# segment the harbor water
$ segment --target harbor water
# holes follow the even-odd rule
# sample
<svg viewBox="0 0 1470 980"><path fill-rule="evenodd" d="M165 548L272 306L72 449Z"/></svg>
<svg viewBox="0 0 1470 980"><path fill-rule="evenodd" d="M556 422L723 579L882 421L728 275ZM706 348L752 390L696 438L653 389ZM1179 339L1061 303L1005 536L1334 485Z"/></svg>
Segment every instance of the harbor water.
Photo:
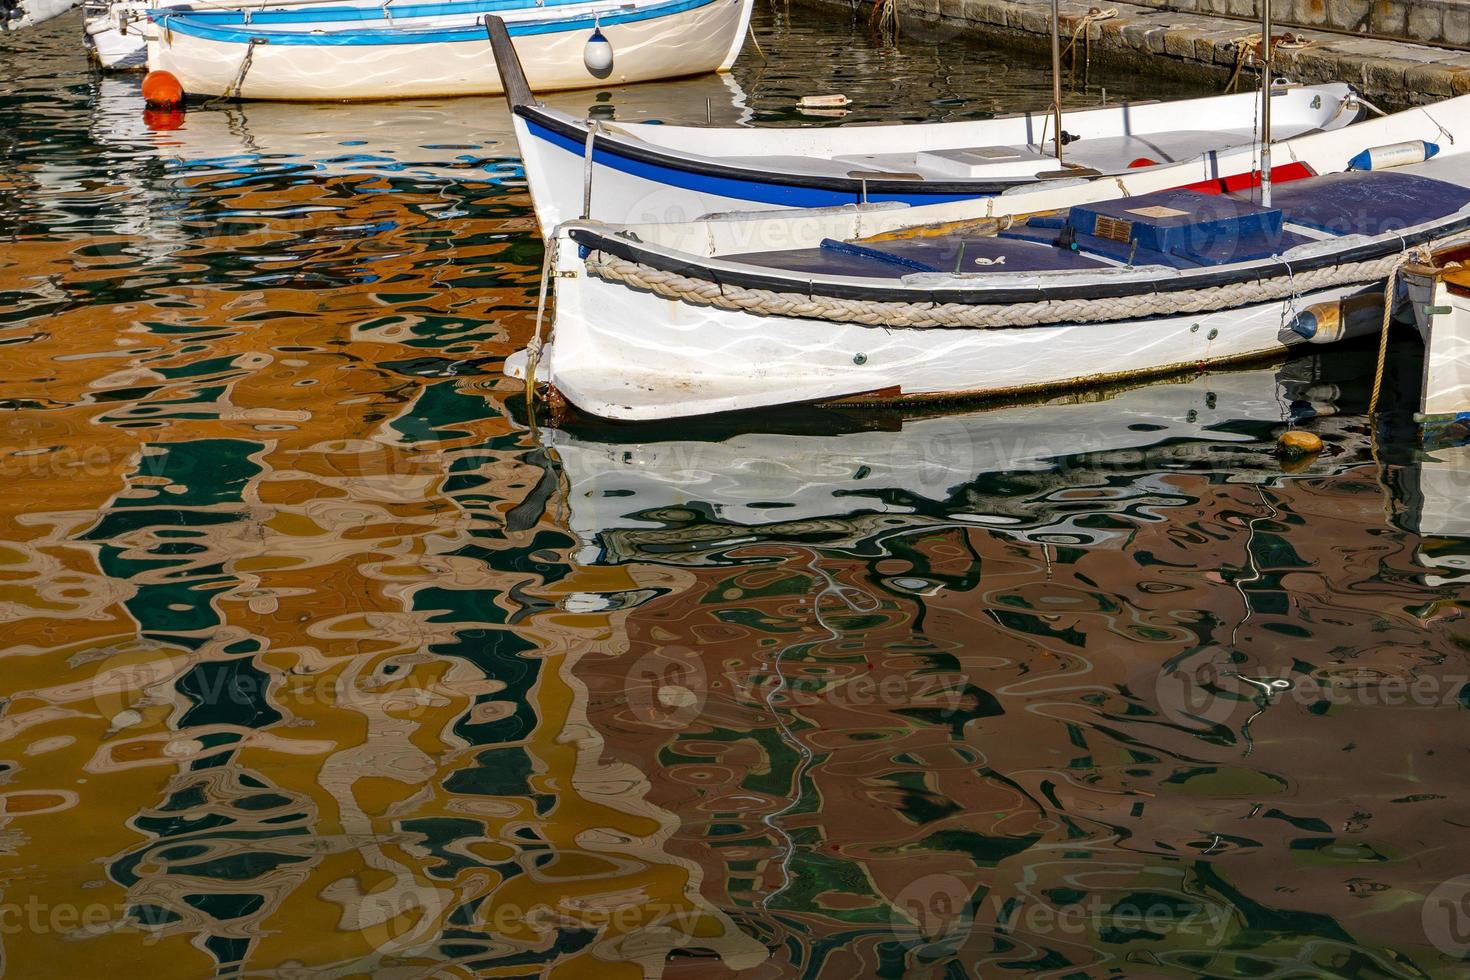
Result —
<svg viewBox="0 0 1470 980"><path fill-rule="evenodd" d="M75 14L0 41L0 949L6 976L1085 977L1457 977L1470 953L1470 846L1459 848L1470 795L1470 450L1422 448L1410 417L1420 368L1416 341L1395 336L1380 426L1365 416L1377 350L1372 344L1048 400L914 412L809 408L653 428L531 422L501 362L531 337L542 253L505 108L498 98L354 106L211 105L145 123L137 78L91 75ZM1047 62L907 25L896 48L869 37L865 15L763 4L733 74L552 97L550 102L601 117L769 126L960 120L1048 104ZM1070 104L1205 94L1181 82L1094 71ZM1287 427L1320 435L1321 454L1287 461L1274 448ZM798 98L838 91L853 99L846 115L802 115Z"/></svg>

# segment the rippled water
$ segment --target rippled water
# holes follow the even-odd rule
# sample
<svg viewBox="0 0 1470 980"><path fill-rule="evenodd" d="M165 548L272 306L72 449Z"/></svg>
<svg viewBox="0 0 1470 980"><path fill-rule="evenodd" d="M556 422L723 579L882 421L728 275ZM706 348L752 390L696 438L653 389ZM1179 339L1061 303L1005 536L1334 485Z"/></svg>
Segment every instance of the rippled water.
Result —
<svg viewBox="0 0 1470 980"><path fill-rule="evenodd" d="M922 416L809 410L659 431L591 426L529 433L500 361L529 337L540 254L505 114L497 100L356 107L223 106L191 112L180 130L152 131L141 122L136 80L88 76L71 19L0 41L0 432L0 669L0 949L10 975L716 976L1409 977L1462 975L1470 938L1468 861L1467 450L1420 451L1406 420L1418 370L1412 342L1390 364L1391 422L1376 444L1363 418L1374 351L1365 348L1040 404ZM912 29L887 50L836 16L796 9L756 16L768 64L748 48L734 76L557 97L557 103L633 117L795 123L797 95L840 89L856 99L850 120L955 118L1046 103L1044 65ZM1322 457L1284 468L1270 450L1288 422L1324 436ZM1143 79L1096 77L1072 99L1189 93Z"/></svg>

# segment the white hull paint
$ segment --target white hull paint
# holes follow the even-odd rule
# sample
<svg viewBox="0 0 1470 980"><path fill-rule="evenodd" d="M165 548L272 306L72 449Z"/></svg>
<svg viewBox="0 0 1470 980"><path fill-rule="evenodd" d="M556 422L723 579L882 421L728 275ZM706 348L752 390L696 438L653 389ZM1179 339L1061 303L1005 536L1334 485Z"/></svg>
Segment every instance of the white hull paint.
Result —
<svg viewBox="0 0 1470 980"><path fill-rule="evenodd" d="M1412 269L1406 272L1405 278L1416 321L1425 349L1419 415L1427 420L1470 416L1470 296L1453 289L1443 276Z"/></svg>
<svg viewBox="0 0 1470 980"><path fill-rule="evenodd" d="M21 0L6 20L4 14L0 14L0 30L11 31L42 23L63 14L78 5L79 0Z"/></svg>
<svg viewBox="0 0 1470 980"><path fill-rule="evenodd" d="M1286 328L1297 313L1313 305L1337 306L1346 297L1376 291L1377 285L1305 289L1291 299L1236 305L1222 311L1086 324L1030 325L999 328L904 328L766 315L666 298L589 274L573 234L624 235L644 254L693 263L717 276L749 267L720 256L815 247L826 238L849 241L878 233L1007 214L1028 215L1174 187L1205 177L1248 172L1249 149L1188 164L1062 188L1046 188L955 205L820 213L752 214L677 225L639 225L622 231L595 223L565 225L557 236L555 330L536 375L584 412L612 419L642 421L855 397L903 400L1050 391L1280 353L1305 340ZM1468 129L1469 97L1275 145L1277 162L1303 162L1318 174L1341 172L1360 149L1411 139L1433 139ZM1136 281L1143 285L1184 274L1154 266L1128 271L938 277L923 287L926 297L942 289L1043 289L1045 284ZM1404 170L1470 187L1470 154L1445 138L1440 158ZM1342 338L1376 330L1379 315L1370 302L1341 303ZM1372 240L1349 235L1293 248L1286 259L1299 264ZM1246 263L1216 269L1253 283L1255 266ZM519 355L507 362L507 372L524 377L526 359ZM1401 239L1394 233L1381 236L1384 248Z"/></svg>
<svg viewBox="0 0 1470 980"><path fill-rule="evenodd" d="M263 44L254 46L250 67L239 89L240 98L287 101L351 101L495 94L502 92L488 38L387 44ZM615 60L611 75L602 79L589 72L582 58L589 31L581 28L515 36L514 45L535 86L549 91L614 85L726 70L740 48L752 0L715 0L699 7L643 20L605 24L601 29L614 48ZM249 44L203 38L168 29L166 21L148 42L148 68L173 72L190 95L212 96L231 95ZM590 4L586 7L614 14L628 8L604 4ZM556 17L570 12L558 8Z"/></svg>
<svg viewBox="0 0 1470 980"><path fill-rule="evenodd" d="M147 40L154 32L147 13L161 4L144 0L104 0L84 3L84 33L91 58L104 70L117 71L145 70L147 66ZM268 11L352 7L375 8L382 6L382 0L227 0L231 8L246 11ZM196 10L219 10L221 5L203 0L187 0L164 4L171 10L182 12Z"/></svg>
<svg viewBox="0 0 1470 980"><path fill-rule="evenodd" d="M1280 354L1306 341L1285 328L1297 307L1335 302L1363 290L1340 288L1304 295L1295 303L1275 302L1221 312L1108 323L987 329L887 328L755 315L678 303L584 275L571 295L559 294L555 341L544 354L541 371L570 402L595 416L638 422L875 394L887 401L999 396L1089 385ZM1345 337L1374 332L1379 320L1369 304L1354 304L1364 308L1345 323Z"/></svg>
<svg viewBox="0 0 1470 980"><path fill-rule="evenodd" d="M760 213L679 223L632 223L628 230L647 243L700 256L813 247L825 238L844 240L923 227L1039 213L1125 197L1131 197L1251 172L1259 153L1252 147L1216 151L1173 165L1139 170L1101 180L1043 182L985 198L916 207L885 205ZM1426 108L1418 108L1367 121L1339 130L1310 134L1275 143L1272 150L1275 169L1299 162L1320 175L1348 170L1349 161L1363 149L1417 139L1441 142L1441 152L1436 162L1465 155L1467 147L1448 142L1443 125L1470 115L1470 95Z"/></svg>
<svg viewBox="0 0 1470 980"><path fill-rule="evenodd" d="M579 134L569 145L517 112L513 118L538 221L545 235L562 222L583 216L615 224L678 223L724 212L782 208L779 198L790 196L793 206L819 206L837 201L802 201L801 177L846 178L853 170L911 172L925 178L912 184L909 200L926 192L926 183L966 180L998 184L1035 181L1037 173L1057 169L1037 115L1030 114L970 122L824 128L723 128L616 123L603 129L592 165L590 214L583 214L586 163L584 147L586 122L561 112L540 110ZM1068 113L1063 125L1080 138L1067 149L1068 161L1106 174L1129 172L1131 164L1148 154L1169 162L1252 142L1260 96L1245 94L1175 102L1104 107ZM1279 139L1346 126L1358 113L1350 86L1281 87L1273 100L1273 131ZM959 166L935 151L977 151L997 157L994 163ZM658 172L629 161L629 151L652 150L668 161ZM1177 135L1199 125L1201 117L1212 120L1209 134ZM1172 142L1179 158L1163 151L1160 144Z"/></svg>
<svg viewBox="0 0 1470 980"><path fill-rule="evenodd" d="M596 219L616 224L679 223L719 212L766 209L770 206L740 198L654 180L600 163L594 163L591 178L590 213ZM531 196L536 220L544 238L563 222L584 216L585 158L531 134L525 120L512 112L512 121Z"/></svg>

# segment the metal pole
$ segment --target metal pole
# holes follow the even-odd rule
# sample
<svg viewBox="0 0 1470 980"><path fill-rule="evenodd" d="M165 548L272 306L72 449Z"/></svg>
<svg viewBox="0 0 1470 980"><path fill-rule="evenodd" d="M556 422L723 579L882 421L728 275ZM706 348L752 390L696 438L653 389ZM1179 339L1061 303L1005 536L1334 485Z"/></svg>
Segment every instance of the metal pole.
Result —
<svg viewBox="0 0 1470 980"><path fill-rule="evenodd" d="M1054 128L1055 154L1059 165L1063 164L1061 81L1061 58L1059 12L1059 0L1051 0L1051 41L1054 114Z"/></svg>
<svg viewBox="0 0 1470 980"><path fill-rule="evenodd" d="M1271 100L1273 73L1274 47L1272 43L1272 13L1271 0L1262 0L1263 10L1263 32L1262 101L1261 202L1263 207L1270 207L1272 199L1271 124Z"/></svg>

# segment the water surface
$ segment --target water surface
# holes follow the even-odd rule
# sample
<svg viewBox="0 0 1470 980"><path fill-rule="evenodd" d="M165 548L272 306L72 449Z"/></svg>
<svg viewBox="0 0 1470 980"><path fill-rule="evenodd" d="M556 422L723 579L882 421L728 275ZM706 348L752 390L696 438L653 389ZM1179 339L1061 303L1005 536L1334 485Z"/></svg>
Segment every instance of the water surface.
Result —
<svg viewBox="0 0 1470 980"><path fill-rule="evenodd" d="M805 410L647 430L581 424L529 432L500 363L530 337L541 254L509 126L499 99L356 107L210 106L169 131L144 125L135 80L92 77L70 19L0 41L0 432L0 697L0 950L10 975L455 976L1412 977L1460 975L1470 940L1465 832L1470 534L1464 448L1423 453L1406 421L1418 369L1413 344L1396 345L1388 385L1395 407L1377 438L1364 415L1374 351L1365 347L1037 404L920 415ZM798 8L756 14L765 61L748 46L733 76L555 97L559 105L621 118L778 125L970 118L1047 103L1044 63L910 28L897 50L869 41L863 23ZM1173 83L1095 74L1069 101L1200 94ZM1311 428L1328 442L1322 457L1285 468L1270 450L1285 425ZM802 118L795 99L836 90L855 100L847 118Z"/></svg>

